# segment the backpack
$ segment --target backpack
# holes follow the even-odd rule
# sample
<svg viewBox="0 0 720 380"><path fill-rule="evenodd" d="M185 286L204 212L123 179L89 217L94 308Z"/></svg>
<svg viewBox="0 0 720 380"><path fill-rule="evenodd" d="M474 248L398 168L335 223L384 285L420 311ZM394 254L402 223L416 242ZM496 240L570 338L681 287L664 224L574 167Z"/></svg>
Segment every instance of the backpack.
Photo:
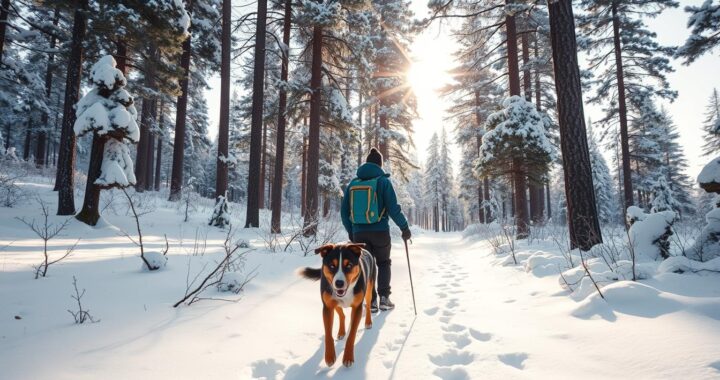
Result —
<svg viewBox="0 0 720 380"><path fill-rule="evenodd" d="M374 178L365 180L358 178L353 179L350 183L348 193L350 205L350 221L354 224L371 224L378 223L383 217L385 210L379 210L377 190L378 181L381 177Z"/></svg>

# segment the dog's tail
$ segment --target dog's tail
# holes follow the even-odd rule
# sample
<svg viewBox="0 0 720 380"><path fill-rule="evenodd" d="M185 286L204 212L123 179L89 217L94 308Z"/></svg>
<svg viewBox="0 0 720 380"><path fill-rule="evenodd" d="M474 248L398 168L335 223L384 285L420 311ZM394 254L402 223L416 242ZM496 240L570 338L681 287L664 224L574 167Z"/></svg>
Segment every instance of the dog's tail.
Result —
<svg viewBox="0 0 720 380"><path fill-rule="evenodd" d="M316 268L304 267L306 268L302 268L298 269L297 274L302 277L309 280L315 281L320 280L322 275L322 271L321 268Z"/></svg>

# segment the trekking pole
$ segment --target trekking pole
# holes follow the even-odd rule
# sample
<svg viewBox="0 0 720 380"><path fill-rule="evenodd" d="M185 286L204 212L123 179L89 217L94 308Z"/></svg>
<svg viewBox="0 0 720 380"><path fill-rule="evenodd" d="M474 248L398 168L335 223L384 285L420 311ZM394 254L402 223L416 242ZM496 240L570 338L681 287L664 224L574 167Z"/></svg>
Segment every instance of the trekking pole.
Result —
<svg viewBox="0 0 720 380"><path fill-rule="evenodd" d="M410 265L409 255L408 242L406 239L404 242L405 246L407 262L411 287L412 296L413 300L413 304L415 316L417 316L416 302L415 301L414 288L412 279L412 275Z"/></svg>

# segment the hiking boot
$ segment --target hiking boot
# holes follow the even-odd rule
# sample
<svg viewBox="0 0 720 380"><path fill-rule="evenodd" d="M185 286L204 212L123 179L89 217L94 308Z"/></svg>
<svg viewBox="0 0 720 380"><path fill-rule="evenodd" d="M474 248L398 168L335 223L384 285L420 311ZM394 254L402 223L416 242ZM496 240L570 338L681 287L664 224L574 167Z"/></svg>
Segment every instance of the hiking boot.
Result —
<svg viewBox="0 0 720 380"><path fill-rule="evenodd" d="M379 306L381 310L385 311L394 309L395 305L390 300L388 296L381 296L380 298L380 302Z"/></svg>
<svg viewBox="0 0 720 380"><path fill-rule="evenodd" d="M372 300L371 305L371 313L377 313L379 311L378 306L377 300L375 299L376 300Z"/></svg>

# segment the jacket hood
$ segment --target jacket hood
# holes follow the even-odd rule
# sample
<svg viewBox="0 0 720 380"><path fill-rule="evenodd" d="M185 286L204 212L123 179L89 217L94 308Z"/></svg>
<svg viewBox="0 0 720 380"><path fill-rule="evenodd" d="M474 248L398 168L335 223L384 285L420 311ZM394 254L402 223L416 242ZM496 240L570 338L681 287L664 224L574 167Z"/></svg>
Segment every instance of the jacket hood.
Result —
<svg viewBox="0 0 720 380"><path fill-rule="evenodd" d="M381 167L374 163L367 162L361 165L358 169L356 174L358 178L365 180L378 177L383 176L389 177L389 174L385 173Z"/></svg>

